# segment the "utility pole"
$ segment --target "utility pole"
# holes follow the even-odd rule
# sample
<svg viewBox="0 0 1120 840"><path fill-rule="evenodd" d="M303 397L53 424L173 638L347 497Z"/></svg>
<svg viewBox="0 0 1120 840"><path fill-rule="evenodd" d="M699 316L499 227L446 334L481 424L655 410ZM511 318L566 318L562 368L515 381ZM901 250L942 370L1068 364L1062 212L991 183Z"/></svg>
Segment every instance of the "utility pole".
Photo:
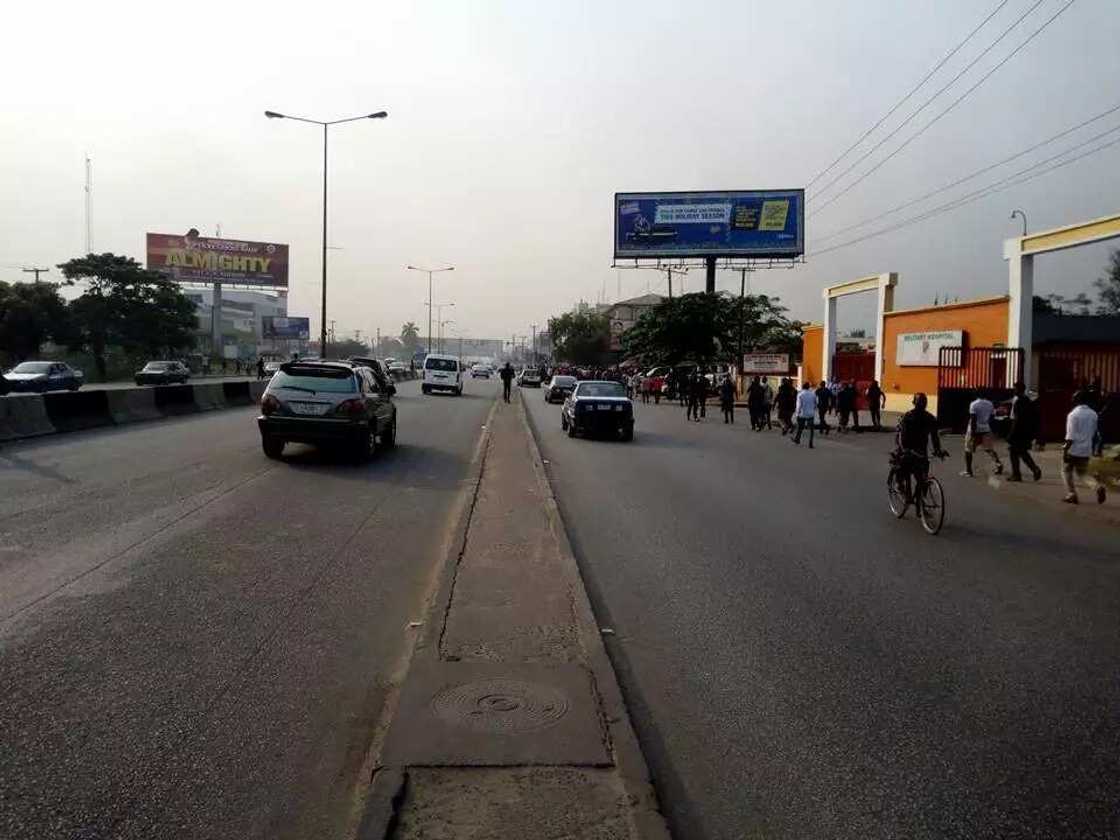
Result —
<svg viewBox="0 0 1120 840"><path fill-rule="evenodd" d="M380 327L376 327L376 344L374 350L374 354L376 355L380 353L381 343L381 334Z"/></svg>
<svg viewBox="0 0 1120 840"><path fill-rule="evenodd" d="M740 312L739 327L738 358L736 368L742 370L744 347L745 305L745 296L747 289L747 275L750 270L747 266L739 269L741 273Z"/></svg>
<svg viewBox="0 0 1120 840"><path fill-rule="evenodd" d="M92 226L92 162L87 152L85 159L85 243L86 253L89 254L93 252Z"/></svg>
<svg viewBox="0 0 1120 840"><path fill-rule="evenodd" d="M49 273L50 269L46 268L30 267L32 268L24 268L21 270L25 273L34 273L35 277L35 283L40 283L40 273Z"/></svg>
<svg viewBox="0 0 1120 840"><path fill-rule="evenodd" d="M537 352L536 335L537 327L536 323L531 325L532 333L532 363L536 365L537 359Z"/></svg>

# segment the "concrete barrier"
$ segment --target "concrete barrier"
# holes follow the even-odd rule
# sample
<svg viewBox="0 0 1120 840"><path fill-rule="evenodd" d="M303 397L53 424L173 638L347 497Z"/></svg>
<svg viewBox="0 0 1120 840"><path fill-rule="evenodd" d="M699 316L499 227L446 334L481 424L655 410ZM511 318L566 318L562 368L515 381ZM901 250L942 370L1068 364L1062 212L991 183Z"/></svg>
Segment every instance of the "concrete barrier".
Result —
<svg viewBox="0 0 1120 840"><path fill-rule="evenodd" d="M156 408L162 416L177 416L194 413L199 410L195 402L193 385L187 384L185 385L176 385L158 386L153 389Z"/></svg>
<svg viewBox="0 0 1120 840"><path fill-rule="evenodd" d="M45 404L41 395L19 395L0 398L0 441L14 440L55 433L55 429L47 415Z"/></svg>
<svg viewBox="0 0 1120 840"><path fill-rule="evenodd" d="M250 392L250 384L247 380L237 382L227 382L222 385L225 405L230 406L247 406L253 404L253 399Z"/></svg>
<svg viewBox="0 0 1120 840"><path fill-rule="evenodd" d="M251 399L253 404L259 404L262 396L269 383L265 380L253 381L249 382L249 387Z"/></svg>
<svg viewBox="0 0 1120 840"><path fill-rule="evenodd" d="M199 411L204 411L225 408L224 387L222 383L204 383L193 385L194 401Z"/></svg>
<svg viewBox="0 0 1120 840"><path fill-rule="evenodd" d="M110 416L106 391L95 390L94 391L52 392L43 395L47 416L57 432L67 432L112 425L114 419Z"/></svg>
<svg viewBox="0 0 1120 840"><path fill-rule="evenodd" d="M163 418L162 414L156 406L154 389L141 387L128 389L112 390L105 392L110 416L115 424L121 425L133 422Z"/></svg>

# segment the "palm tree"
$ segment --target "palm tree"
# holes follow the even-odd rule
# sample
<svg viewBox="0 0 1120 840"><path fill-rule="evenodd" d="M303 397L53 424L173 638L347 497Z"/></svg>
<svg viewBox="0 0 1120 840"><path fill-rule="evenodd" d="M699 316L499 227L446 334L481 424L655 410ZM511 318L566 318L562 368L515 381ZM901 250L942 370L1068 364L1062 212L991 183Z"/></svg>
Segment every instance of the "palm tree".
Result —
<svg viewBox="0 0 1120 840"><path fill-rule="evenodd" d="M418 327L413 321L408 321L402 327L400 337L403 344L412 351L419 345L419 338L420 332Z"/></svg>

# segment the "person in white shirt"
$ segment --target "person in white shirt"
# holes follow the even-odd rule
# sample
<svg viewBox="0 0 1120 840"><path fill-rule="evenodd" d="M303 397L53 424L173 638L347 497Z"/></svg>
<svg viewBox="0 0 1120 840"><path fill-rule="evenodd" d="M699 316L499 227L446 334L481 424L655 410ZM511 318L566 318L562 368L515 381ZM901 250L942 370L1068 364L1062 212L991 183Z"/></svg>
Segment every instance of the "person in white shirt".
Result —
<svg viewBox="0 0 1120 840"><path fill-rule="evenodd" d="M1098 428L1098 415L1087 403L1089 397L1080 391L1075 397L1075 406L1067 416L1065 439L1063 447L1063 477L1067 492L1063 501L1076 505L1078 501L1074 480L1075 475L1084 478L1088 471L1088 467L1093 448L1093 441ZM1095 477L1097 503L1104 503L1106 496L1105 486Z"/></svg>
<svg viewBox="0 0 1120 840"><path fill-rule="evenodd" d="M795 444L800 445L803 430L807 427L809 431L809 437L808 448L814 448L814 433L817 405L817 398L809 381L804 381L801 389L798 393L796 399L796 410L797 430L791 441Z"/></svg>
<svg viewBox="0 0 1120 840"><path fill-rule="evenodd" d="M969 418L965 442L965 469L960 475L973 477L973 455L977 448L984 449L995 464L994 475L1000 475L1003 471L1003 465L993 446L993 438L990 423L994 410L993 403L982 394L969 405Z"/></svg>

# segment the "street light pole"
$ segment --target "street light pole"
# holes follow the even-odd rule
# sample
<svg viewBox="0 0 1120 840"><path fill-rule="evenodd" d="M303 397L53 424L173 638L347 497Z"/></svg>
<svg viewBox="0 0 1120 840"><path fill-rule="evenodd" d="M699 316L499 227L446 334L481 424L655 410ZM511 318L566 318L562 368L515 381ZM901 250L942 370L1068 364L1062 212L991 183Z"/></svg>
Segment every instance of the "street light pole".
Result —
<svg viewBox="0 0 1120 840"><path fill-rule="evenodd" d="M322 278L320 355L325 357L327 344L327 250L328 210L327 206L328 168L328 126L365 119L382 119L388 116L386 110L354 117L330 121L324 121L284 114L266 109L264 113L268 119L290 119L322 126L323 132L323 203L322 226Z"/></svg>
<svg viewBox="0 0 1120 840"><path fill-rule="evenodd" d="M430 269L407 265L406 269L424 272L428 274L429 282L429 294L427 303L429 308L428 329L428 353L432 353L432 315L433 289L432 275L437 272L448 271L454 270L454 266L445 267L434 269Z"/></svg>

